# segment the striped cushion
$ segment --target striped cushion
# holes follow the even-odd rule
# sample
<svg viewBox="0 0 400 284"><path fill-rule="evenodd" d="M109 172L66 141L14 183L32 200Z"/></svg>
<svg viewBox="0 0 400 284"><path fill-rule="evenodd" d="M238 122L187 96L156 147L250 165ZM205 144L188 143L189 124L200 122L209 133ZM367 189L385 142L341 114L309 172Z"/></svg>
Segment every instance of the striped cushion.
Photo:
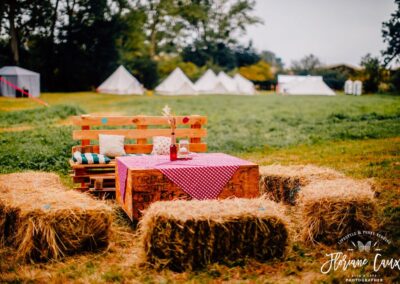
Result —
<svg viewBox="0 0 400 284"><path fill-rule="evenodd" d="M104 155L93 153L82 153L78 151L76 151L75 153L74 151L73 158L72 156L73 161L79 164L107 164L110 162L110 158Z"/></svg>

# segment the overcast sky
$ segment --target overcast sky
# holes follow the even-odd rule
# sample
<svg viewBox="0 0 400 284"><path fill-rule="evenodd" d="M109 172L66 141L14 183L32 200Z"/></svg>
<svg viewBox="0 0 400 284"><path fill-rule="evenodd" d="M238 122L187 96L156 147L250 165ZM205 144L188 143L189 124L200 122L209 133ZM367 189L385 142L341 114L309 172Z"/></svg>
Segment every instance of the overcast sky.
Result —
<svg viewBox="0 0 400 284"><path fill-rule="evenodd" d="M260 51L264 49L272 51L284 61L285 67L289 67L292 60L297 60L308 54L313 53L325 64L347 63L355 65L359 65L361 57L368 53L377 56L384 47L381 34L382 22L388 20L395 9L394 0L257 0L255 14L264 20L264 24L250 27L247 34L247 39L251 39L256 49Z"/></svg>

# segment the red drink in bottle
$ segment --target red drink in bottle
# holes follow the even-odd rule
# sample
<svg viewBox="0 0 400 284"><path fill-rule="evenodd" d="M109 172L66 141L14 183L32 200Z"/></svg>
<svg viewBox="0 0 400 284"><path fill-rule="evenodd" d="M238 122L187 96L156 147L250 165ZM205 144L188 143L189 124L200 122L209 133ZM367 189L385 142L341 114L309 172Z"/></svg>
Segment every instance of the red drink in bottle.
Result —
<svg viewBox="0 0 400 284"><path fill-rule="evenodd" d="M171 139L170 152L170 160L173 161L177 160L177 149L176 142L175 133L172 133Z"/></svg>

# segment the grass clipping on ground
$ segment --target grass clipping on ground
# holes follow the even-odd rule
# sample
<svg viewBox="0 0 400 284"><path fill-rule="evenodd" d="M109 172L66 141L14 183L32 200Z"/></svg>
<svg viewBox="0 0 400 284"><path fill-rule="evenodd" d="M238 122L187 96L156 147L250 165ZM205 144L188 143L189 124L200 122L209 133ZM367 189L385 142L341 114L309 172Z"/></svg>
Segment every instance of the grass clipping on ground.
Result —
<svg viewBox="0 0 400 284"><path fill-rule="evenodd" d="M50 173L28 172L0 175L0 245L6 245L16 249L16 258L32 261L44 261L52 259L58 259L64 256L85 251L91 251L106 247L108 243L112 219L112 211L110 207L99 200L94 200L87 195L66 189L61 183L58 176Z"/></svg>
<svg viewBox="0 0 400 284"><path fill-rule="evenodd" d="M285 217L281 205L262 198L254 199L236 199L215 200L167 201L154 203L148 208L139 224L139 232L143 248L142 259L157 268L166 268L177 271L200 269L214 262L235 262L248 257L263 261L274 258L280 258L284 256L286 247L288 243L288 234Z"/></svg>
<svg viewBox="0 0 400 284"><path fill-rule="evenodd" d="M272 165L260 168L260 184L261 192L276 202L281 202L288 205L292 205L294 211L297 211L296 217L301 225L300 232L303 240L310 243L322 243L328 245L332 245L338 242L338 240L348 234L361 230L372 230L375 226L375 216L376 210L373 198L374 194L371 183L364 181L354 180L346 177L342 174L331 169L312 166L290 166Z"/></svg>

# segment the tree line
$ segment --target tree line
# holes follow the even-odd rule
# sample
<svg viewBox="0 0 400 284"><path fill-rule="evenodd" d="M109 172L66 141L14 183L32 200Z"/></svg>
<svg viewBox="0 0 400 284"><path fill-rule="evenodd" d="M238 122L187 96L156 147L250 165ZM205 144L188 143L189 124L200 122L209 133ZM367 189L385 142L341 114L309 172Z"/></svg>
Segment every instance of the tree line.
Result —
<svg viewBox="0 0 400 284"><path fill-rule="evenodd" d="M180 67L192 80L197 80L209 67L216 71L239 72L263 88L269 88L276 83L276 73L288 73L304 75L322 75L331 88L341 89L345 80L355 76L346 70L326 68L314 55L307 56L285 69L282 60L270 51L257 52L253 47L251 41L246 44L239 43L238 39L246 33L246 29L252 25L262 24L262 20L254 15L255 0L4 0L0 6L0 66L9 65L18 65L41 73L42 91L69 91L92 90L111 74L122 63L149 89L154 88L158 82L176 67ZM382 28L383 38L388 47L382 54L382 59L368 55L362 59L362 73L355 74L365 82L368 91L377 91L382 82L387 82L387 89L400 89L398 72L389 72L385 66L399 60L400 39L400 0L395 0L398 8L389 21L385 22Z"/></svg>
<svg viewBox="0 0 400 284"><path fill-rule="evenodd" d="M163 74L171 69L171 65L180 65L194 76L209 67L226 70L256 63L261 59L250 43L244 46L238 43L237 38L244 34L248 26L261 23L261 20L253 15L254 0L107 0L5 0L5 5L0 5L0 65L20 65L41 73L44 90L51 91L61 90L65 91L86 90L96 86L103 80L120 64L125 65L148 88L153 88Z"/></svg>

